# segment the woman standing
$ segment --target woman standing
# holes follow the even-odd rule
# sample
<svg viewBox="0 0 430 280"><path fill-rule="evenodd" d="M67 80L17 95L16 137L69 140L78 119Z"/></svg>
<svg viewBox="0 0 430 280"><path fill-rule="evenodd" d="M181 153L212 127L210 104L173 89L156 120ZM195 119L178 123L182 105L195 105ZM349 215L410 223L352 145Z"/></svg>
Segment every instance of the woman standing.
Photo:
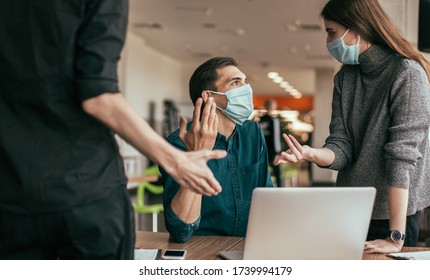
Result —
<svg viewBox="0 0 430 280"><path fill-rule="evenodd" d="M323 148L312 148L308 146L301 146L292 136L283 135L290 149L278 156L277 164L290 161L295 162L302 159L310 161L322 167L338 170L337 186L376 186L377 195L364 252L373 253L399 252L403 246L415 246L418 240L419 226L419 211L430 205L430 165L429 142L430 108L430 63L400 33L376 0L330 0L321 11L327 34L327 47L332 56L343 64L342 69L335 75L330 133Z"/></svg>

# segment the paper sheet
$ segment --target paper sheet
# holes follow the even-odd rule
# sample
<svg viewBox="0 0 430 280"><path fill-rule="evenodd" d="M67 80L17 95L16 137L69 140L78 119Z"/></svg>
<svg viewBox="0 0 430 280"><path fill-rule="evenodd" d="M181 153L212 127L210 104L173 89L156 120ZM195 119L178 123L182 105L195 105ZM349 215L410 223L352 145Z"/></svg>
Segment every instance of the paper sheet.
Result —
<svg viewBox="0 0 430 280"><path fill-rule="evenodd" d="M156 249L135 249L134 254L134 259L137 260L155 260L157 257L158 251L160 250Z"/></svg>

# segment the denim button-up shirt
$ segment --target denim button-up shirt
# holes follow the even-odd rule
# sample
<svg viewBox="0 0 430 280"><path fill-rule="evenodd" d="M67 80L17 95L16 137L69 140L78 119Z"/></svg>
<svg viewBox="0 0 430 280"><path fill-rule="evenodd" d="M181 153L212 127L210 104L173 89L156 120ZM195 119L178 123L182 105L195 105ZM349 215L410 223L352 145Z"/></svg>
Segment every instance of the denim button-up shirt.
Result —
<svg viewBox="0 0 430 280"><path fill-rule="evenodd" d="M218 133L214 149L227 150L227 156L222 159L209 161L208 165L221 185L223 191L216 196L209 197L203 196L200 216L198 220L191 224L186 223L177 216L171 209L171 202L180 186L160 167L165 188L163 198L166 227L173 239L178 242L185 242L193 235L245 236L249 213L252 192L255 187L273 187L268 167L268 157L264 137L258 124L253 121L247 121L242 125L237 125L229 139ZM167 138L170 143L181 150L185 150L185 146L178 136L178 129Z"/></svg>

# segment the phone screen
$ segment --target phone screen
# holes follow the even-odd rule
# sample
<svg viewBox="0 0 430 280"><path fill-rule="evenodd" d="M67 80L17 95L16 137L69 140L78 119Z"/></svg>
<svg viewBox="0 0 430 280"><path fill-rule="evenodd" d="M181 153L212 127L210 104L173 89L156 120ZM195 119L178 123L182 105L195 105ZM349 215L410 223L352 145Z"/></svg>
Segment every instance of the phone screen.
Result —
<svg viewBox="0 0 430 280"><path fill-rule="evenodd" d="M179 257L183 257L185 255L185 251L181 250L167 250L164 252L164 256Z"/></svg>
<svg viewBox="0 0 430 280"><path fill-rule="evenodd" d="M186 251L187 250L177 249L166 249L163 254L162 257L162 259L177 259L177 260L181 259L185 259Z"/></svg>

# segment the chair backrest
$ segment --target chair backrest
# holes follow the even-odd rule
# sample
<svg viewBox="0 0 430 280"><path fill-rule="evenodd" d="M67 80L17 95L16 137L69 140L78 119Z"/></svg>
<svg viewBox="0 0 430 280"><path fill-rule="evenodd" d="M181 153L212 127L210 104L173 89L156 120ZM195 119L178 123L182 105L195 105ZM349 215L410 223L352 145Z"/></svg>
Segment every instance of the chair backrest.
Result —
<svg viewBox="0 0 430 280"><path fill-rule="evenodd" d="M161 174L157 165L151 165L153 166L149 166L144 170L143 174L146 175L150 176L153 175L161 176Z"/></svg>
<svg viewBox="0 0 430 280"><path fill-rule="evenodd" d="M138 183L137 190L137 199L136 204L133 205L135 213L140 214L152 214L152 231L157 233L158 229L158 214L163 212L164 208L163 203L145 204L145 199L144 195L146 190L150 192L158 195L163 193L163 187L149 183L149 182L145 181ZM142 216L138 216L137 228L141 230L141 222Z"/></svg>
<svg viewBox="0 0 430 280"><path fill-rule="evenodd" d="M137 203L135 203L139 206L143 206L145 205L144 200L144 196L145 190L147 190L151 193L155 195L161 195L164 191L164 189L162 185L156 184L150 182L144 181L145 182L140 182L138 183L137 192ZM162 176L161 175L159 171L158 166L154 165L149 167L145 170L143 174L149 176L155 175L160 176Z"/></svg>

